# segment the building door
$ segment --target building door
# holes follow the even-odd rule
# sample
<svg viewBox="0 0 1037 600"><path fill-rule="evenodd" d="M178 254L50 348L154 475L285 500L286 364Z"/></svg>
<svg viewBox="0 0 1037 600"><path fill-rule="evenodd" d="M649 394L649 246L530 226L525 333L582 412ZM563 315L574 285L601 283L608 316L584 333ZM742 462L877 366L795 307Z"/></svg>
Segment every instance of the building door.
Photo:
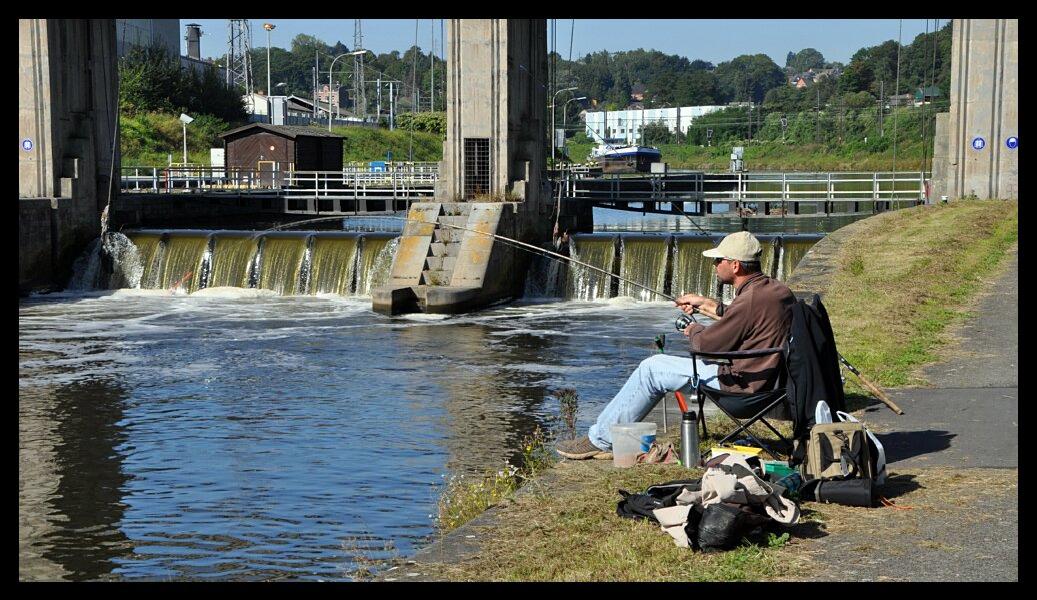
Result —
<svg viewBox="0 0 1037 600"><path fill-rule="evenodd" d="M275 187L277 166L275 161L258 161L257 167L258 175L259 187L270 188Z"/></svg>

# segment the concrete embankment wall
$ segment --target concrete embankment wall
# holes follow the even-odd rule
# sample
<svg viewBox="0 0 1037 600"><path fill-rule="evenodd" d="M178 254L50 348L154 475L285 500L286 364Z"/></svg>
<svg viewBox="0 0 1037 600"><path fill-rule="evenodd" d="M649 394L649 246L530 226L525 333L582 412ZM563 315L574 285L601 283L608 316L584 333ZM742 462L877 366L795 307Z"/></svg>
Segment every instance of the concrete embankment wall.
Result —
<svg viewBox="0 0 1037 600"><path fill-rule="evenodd" d="M868 221L882 214L860 220L840 228L826 236L815 244L802 258L786 283L797 297L809 300L816 293L824 297L834 273L838 267L835 258L843 244L863 229L869 227Z"/></svg>

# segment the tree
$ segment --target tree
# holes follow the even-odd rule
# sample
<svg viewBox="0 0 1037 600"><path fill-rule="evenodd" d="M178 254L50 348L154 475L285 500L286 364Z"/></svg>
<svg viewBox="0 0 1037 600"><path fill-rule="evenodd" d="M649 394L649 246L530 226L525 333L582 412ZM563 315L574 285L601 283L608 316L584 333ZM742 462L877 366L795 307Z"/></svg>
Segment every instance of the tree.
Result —
<svg viewBox="0 0 1037 600"><path fill-rule="evenodd" d="M764 53L754 55L742 55L730 61L718 64L715 73L723 101L745 101L762 102L766 92L773 88L785 85L785 75L777 65Z"/></svg>
<svg viewBox="0 0 1037 600"><path fill-rule="evenodd" d="M194 115L208 114L230 122L240 122L246 119L242 97L237 90L228 87L215 69L207 67L200 76L194 69L181 69L179 58L169 54L162 46L132 48L119 62L120 90L120 110L131 115L140 112L185 112Z"/></svg>
<svg viewBox="0 0 1037 600"><path fill-rule="evenodd" d="M674 135L664 121L651 122L646 124L640 129L641 137L640 143L644 145L658 145L672 142L674 139Z"/></svg>
<svg viewBox="0 0 1037 600"><path fill-rule="evenodd" d="M787 61L786 66L791 68L792 72L797 73L801 73L811 69L819 70L824 67L825 61L822 53L813 48L806 48L793 55L790 53L791 59Z"/></svg>
<svg viewBox="0 0 1037 600"><path fill-rule="evenodd" d="M838 89L843 92L855 93L862 91L868 91L872 86L875 76L871 66L866 62L862 60L854 60L846 68L838 81Z"/></svg>
<svg viewBox="0 0 1037 600"><path fill-rule="evenodd" d="M846 93L842 98L842 103L847 109L856 110L867 109L875 107L876 98L866 91L861 91L854 93Z"/></svg>

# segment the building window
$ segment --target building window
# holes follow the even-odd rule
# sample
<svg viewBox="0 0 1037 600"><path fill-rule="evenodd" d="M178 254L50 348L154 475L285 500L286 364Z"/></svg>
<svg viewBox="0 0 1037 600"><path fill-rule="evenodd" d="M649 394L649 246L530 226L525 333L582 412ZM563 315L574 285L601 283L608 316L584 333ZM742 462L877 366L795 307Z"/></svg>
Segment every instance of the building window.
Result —
<svg viewBox="0 0 1037 600"><path fill-rule="evenodd" d="M474 199L476 195L486 194L490 193L490 169L489 138L464 138L464 200Z"/></svg>

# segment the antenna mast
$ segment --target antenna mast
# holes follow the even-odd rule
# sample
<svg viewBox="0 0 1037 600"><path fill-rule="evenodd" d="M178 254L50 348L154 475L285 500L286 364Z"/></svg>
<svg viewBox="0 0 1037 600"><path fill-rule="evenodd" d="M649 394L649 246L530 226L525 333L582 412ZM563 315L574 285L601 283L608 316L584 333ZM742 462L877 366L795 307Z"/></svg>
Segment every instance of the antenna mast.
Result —
<svg viewBox="0 0 1037 600"><path fill-rule="evenodd" d="M248 19L229 19L228 59L227 64L227 83L229 87L241 89L246 98L246 104L248 112L253 112L254 104L252 95L254 91L254 79L252 73L251 48L252 35Z"/></svg>
<svg viewBox="0 0 1037 600"><path fill-rule="evenodd" d="M354 114L358 113L361 118L366 118L366 103L364 73L364 54L359 54L354 56ZM353 51L364 49L363 42L361 19L355 19L354 46Z"/></svg>

